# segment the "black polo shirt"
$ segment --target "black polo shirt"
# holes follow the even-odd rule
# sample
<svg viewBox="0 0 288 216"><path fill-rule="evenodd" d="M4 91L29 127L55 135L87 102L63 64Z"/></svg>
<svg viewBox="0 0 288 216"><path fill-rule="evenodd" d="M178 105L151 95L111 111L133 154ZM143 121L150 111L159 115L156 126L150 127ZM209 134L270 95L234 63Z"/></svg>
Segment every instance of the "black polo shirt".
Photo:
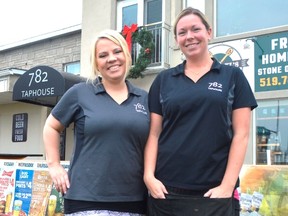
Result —
<svg viewBox="0 0 288 216"><path fill-rule="evenodd" d="M174 68L168 69L162 72L157 76L152 85L149 92L149 107L150 111L163 116L163 120L162 131L159 138L158 147L158 155L155 176L166 185L176 187L197 190L205 190L220 184L225 172L228 156L233 134L232 127L232 111L238 108L247 107L255 108L257 104L252 91L246 78L240 68L223 65L213 59L213 64L210 71L195 83L184 74L184 69L185 61Z"/></svg>
<svg viewBox="0 0 288 216"><path fill-rule="evenodd" d="M129 93L128 99L120 105L113 100L106 92L101 82L92 83L79 83L70 88L64 95L52 111L53 116L66 126L74 121L74 148L70 163L69 176L71 186L64 198L74 200L91 201L112 202L119 201L123 202L140 201L146 197L147 193L143 180L143 153L149 130L149 124L148 97L147 92L135 87L126 80Z"/></svg>

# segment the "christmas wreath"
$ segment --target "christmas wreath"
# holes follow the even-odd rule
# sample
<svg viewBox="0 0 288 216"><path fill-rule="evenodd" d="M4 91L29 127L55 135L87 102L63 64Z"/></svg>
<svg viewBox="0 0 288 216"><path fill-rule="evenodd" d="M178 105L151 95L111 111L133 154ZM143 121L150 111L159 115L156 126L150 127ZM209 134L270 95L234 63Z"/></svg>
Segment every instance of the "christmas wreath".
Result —
<svg viewBox="0 0 288 216"><path fill-rule="evenodd" d="M155 47L153 41L153 36L151 32L146 30L145 28L138 28L136 24L132 24L131 27L129 27L125 25L122 31L122 34L125 38L127 42L129 49L131 53L132 45L133 43L137 43L141 46L140 51L136 60L136 61L130 70L127 78L131 78L135 79L139 77L143 77L142 73L151 62L152 56L154 52Z"/></svg>

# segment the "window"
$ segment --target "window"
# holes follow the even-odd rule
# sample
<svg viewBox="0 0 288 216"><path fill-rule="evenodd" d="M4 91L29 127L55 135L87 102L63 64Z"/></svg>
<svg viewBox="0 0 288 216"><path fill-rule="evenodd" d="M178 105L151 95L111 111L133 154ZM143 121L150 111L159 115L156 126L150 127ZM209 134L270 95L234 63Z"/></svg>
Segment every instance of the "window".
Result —
<svg viewBox="0 0 288 216"><path fill-rule="evenodd" d="M131 24L135 23L139 26L143 26L149 24L157 23L162 21L162 0L124 0L120 1L118 0L117 3L117 30L120 31L123 29L124 25L131 26Z"/></svg>
<svg viewBox="0 0 288 216"><path fill-rule="evenodd" d="M1 78L0 81L0 92L3 92L8 91L8 85L9 87L8 82L8 78Z"/></svg>
<svg viewBox="0 0 288 216"><path fill-rule="evenodd" d="M256 110L256 147L256 164L269 164L271 161L271 164L288 164L288 137L287 133L288 117L288 99L284 100L276 100L262 101L258 101L258 107Z"/></svg>
<svg viewBox="0 0 288 216"><path fill-rule="evenodd" d="M78 62L73 62L64 64L64 71L70 73L77 75L80 75L80 61L76 61Z"/></svg>
<svg viewBox="0 0 288 216"><path fill-rule="evenodd" d="M138 8L142 8L143 9L143 1L139 1L142 2L142 3L140 6L137 0L128 0L120 1L118 0L117 3L117 29L119 32L123 30L124 25L131 26L131 24L138 24L138 26L142 26L143 24L143 17L142 19L140 18L144 16L143 15L143 11Z"/></svg>
<svg viewBox="0 0 288 216"><path fill-rule="evenodd" d="M137 24L139 28L143 27L152 32L153 36L153 41L155 45L155 52L151 63L155 65L161 64L162 60L162 39L163 41L162 32L163 31L162 26L162 0L124 0L122 1L117 1L117 29L120 33L125 25L130 26L133 24ZM136 61L139 49L139 47L137 44L133 44L132 51L132 60L133 64Z"/></svg>
<svg viewBox="0 0 288 216"><path fill-rule="evenodd" d="M223 0L216 0L216 13L215 17L216 33L216 37L237 34L276 27L287 25L288 15L287 11L288 5L288 1L278 0L265 0L263 3L263 0Z"/></svg>
<svg viewBox="0 0 288 216"><path fill-rule="evenodd" d="M131 5L127 5L127 6L122 8L122 20L121 29L123 29L124 25L131 26L133 24L137 23L137 12L138 8L137 4L133 4Z"/></svg>
<svg viewBox="0 0 288 216"><path fill-rule="evenodd" d="M162 18L162 0L147 0L145 6L145 24L150 24L154 23L161 22Z"/></svg>

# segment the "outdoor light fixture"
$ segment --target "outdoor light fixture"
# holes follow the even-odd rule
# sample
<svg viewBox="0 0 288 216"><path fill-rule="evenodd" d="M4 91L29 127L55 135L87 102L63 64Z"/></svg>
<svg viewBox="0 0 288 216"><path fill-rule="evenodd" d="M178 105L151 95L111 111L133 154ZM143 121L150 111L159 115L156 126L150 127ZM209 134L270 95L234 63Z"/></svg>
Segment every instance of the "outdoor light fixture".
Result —
<svg viewBox="0 0 288 216"><path fill-rule="evenodd" d="M249 43L248 42L249 40L256 44L260 49L262 53L262 56L264 54L264 50L260 45L257 40L257 37L254 37L246 39L246 41L244 45L244 49L249 49L250 47Z"/></svg>
<svg viewBox="0 0 288 216"><path fill-rule="evenodd" d="M257 40L257 37L253 37L251 38L247 38L243 46L244 49L250 49L250 43L249 45L248 41L252 41L254 43L258 46L262 53L258 56L260 60L261 58L262 60L262 55L264 55L264 50L260 45Z"/></svg>

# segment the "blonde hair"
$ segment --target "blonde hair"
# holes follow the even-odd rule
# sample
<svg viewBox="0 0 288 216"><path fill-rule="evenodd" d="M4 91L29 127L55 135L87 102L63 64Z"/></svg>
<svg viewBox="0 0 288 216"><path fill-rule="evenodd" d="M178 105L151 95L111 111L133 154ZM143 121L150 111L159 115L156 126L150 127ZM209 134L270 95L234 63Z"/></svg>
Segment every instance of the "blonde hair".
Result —
<svg viewBox="0 0 288 216"><path fill-rule="evenodd" d="M132 62L130 51L129 51L127 43L123 36L118 32L114 30L108 29L106 29L98 34L94 41L93 41L91 53L91 67L92 67L90 75L88 79L90 80L94 80L95 78L101 74L99 70L98 69L96 58L96 52L98 41L105 38L110 40L116 44L120 46L125 56L126 64L126 68L125 77L128 75Z"/></svg>
<svg viewBox="0 0 288 216"><path fill-rule="evenodd" d="M184 17L185 16L193 14L194 15L198 16L200 18L206 29L207 30L209 30L211 27L207 19L203 13L199 10L195 8L189 7L185 9L184 9L180 12L176 18L175 22L174 23L173 31L175 39L177 36L177 25L180 19Z"/></svg>

